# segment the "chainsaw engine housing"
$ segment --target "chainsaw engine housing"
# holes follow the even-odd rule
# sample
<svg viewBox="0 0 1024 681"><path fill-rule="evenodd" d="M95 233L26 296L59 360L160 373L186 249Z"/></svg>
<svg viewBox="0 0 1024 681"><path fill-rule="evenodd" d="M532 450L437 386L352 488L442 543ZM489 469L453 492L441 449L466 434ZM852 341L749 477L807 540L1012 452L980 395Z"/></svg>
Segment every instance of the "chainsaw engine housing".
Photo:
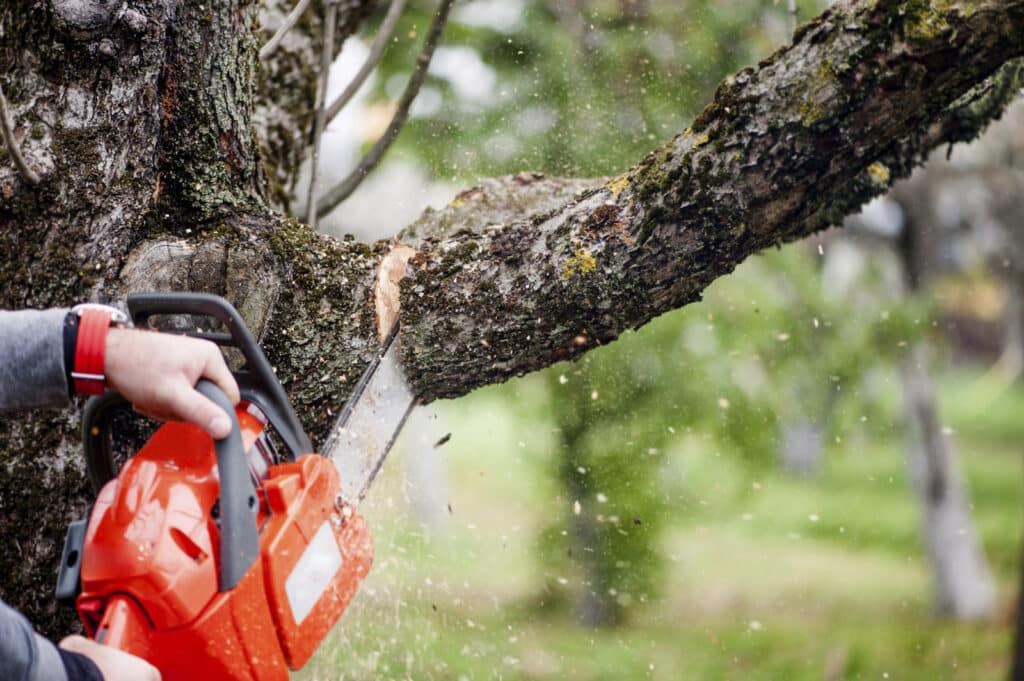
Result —
<svg viewBox="0 0 1024 681"><path fill-rule="evenodd" d="M136 326L146 326L153 315L186 315L214 318L228 333L194 330L187 334L238 349L246 362L234 374L244 400L234 409L216 385L201 380L196 388L231 415L232 435L216 442L198 427L183 423L165 423L118 471L108 445L117 395L91 399L83 412L83 433L87 470L98 494L87 523L71 523L58 583L58 598L74 598L87 632L98 641L146 659L160 670L165 681L288 681L288 670L302 667L345 610L370 567L374 550L364 518L341 503L339 474L332 461L312 452L312 446L268 361L235 309L220 297L190 294L133 294L127 302Z"/></svg>
<svg viewBox="0 0 1024 681"><path fill-rule="evenodd" d="M223 593L218 589L219 527L214 513L219 487L213 440L190 424L172 423L162 427L103 489L93 508L82 551L79 611L89 635L145 658L161 670L165 681L220 679L267 681L288 679L287 670L302 667L348 605L372 561L372 543L363 517L335 507L339 477L331 461L312 453L295 461L270 466L258 489L259 557L235 588ZM242 407L237 413L246 449L252 451L265 426ZM127 601L107 618L112 602ZM104 622L115 616L135 622Z"/></svg>

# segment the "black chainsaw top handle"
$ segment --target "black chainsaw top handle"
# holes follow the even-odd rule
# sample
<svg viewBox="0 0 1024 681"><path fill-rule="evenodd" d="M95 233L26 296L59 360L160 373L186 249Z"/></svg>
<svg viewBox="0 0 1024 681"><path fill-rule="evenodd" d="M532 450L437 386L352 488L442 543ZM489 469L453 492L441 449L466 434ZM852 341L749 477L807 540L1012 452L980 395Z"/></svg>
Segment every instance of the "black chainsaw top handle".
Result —
<svg viewBox="0 0 1024 681"><path fill-rule="evenodd" d="M238 419L233 406L220 388L210 381L202 379L196 384L196 390L208 398L227 413L231 421L231 432L226 438L214 440L218 469L220 493L219 497L220 543L219 590L224 592L234 588L259 556L259 540L256 519L258 501L246 458Z"/></svg>
<svg viewBox="0 0 1024 681"><path fill-rule="evenodd" d="M134 325L141 328L151 328L151 318L160 315L186 315L213 318L221 322L229 333L198 331L188 332L189 336L212 341L223 347L237 347L246 361L240 370L233 372L243 399L257 405L268 418L289 451L291 461L303 454L314 452L312 444L293 409L283 388L262 350L235 308L223 298L215 294L178 292L174 293L136 293L128 296L127 305Z"/></svg>

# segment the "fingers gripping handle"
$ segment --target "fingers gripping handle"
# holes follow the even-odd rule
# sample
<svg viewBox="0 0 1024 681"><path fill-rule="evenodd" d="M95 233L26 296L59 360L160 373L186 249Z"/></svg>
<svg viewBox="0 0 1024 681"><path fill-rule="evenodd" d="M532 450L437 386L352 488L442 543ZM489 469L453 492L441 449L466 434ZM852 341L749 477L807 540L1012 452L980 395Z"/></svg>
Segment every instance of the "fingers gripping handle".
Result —
<svg viewBox="0 0 1024 681"><path fill-rule="evenodd" d="M231 403L221 390L212 382L204 379L197 382L196 389L228 414L232 424L231 432L227 438L214 440L220 481L220 561L219 588L222 593L235 587L258 557L259 553L259 542L256 518L258 502L246 460L237 416Z"/></svg>

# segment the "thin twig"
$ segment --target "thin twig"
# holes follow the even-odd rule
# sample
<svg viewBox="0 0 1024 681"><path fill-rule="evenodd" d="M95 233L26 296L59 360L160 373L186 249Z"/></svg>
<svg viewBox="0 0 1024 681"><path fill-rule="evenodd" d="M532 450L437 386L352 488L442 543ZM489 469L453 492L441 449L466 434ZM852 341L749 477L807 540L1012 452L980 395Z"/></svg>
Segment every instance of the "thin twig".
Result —
<svg viewBox="0 0 1024 681"><path fill-rule="evenodd" d="M790 23L790 33L791 37L795 35L797 24L797 18L798 10L796 0L788 0L788 11Z"/></svg>
<svg viewBox="0 0 1024 681"><path fill-rule="evenodd" d="M316 118L314 131L311 176L308 195L306 214L306 222L316 229L318 218L317 211L318 177L320 150L323 133L326 123L326 113L324 107L329 79L330 68L333 62L334 36L337 17L337 0L327 0L326 15L323 38L323 46L320 71L320 82L316 99Z"/></svg>
<svg viewBox="0 0 1024 681"><path fill-rule="evenodd" d="M269 41L260 49L259 56L260 59L265 59L278 47L287 32L295 25L310 3L311 0L299 0L293 9L286 17L283 23Z"/></svg>
<svg viewBox="0 0 1024 681"><path fill-rule="evenodd" d="M392 0L386 16L372 45L367 59L358 72L346 88L331 104L327 109L326 118L328 122L334 119L337 115L349 102L363 84L379 62L392 35L397 26L401 14L408 0Z"/></svg>
<svg viewBox="0 0 1024 681"><path fill-rule="evenodd" d="M8 104L1 85L0 88L0 133L8 150L16 166L25 179L32 185L38 185L41 180L39 175L28 166L14 135L13 124L9 111Z"/></svg>
<svg viewBox="0 0 1024 681"><path fill-rule="evenodd" d="M432 57L442 35L454 0L443 0L417 62L417 66L398 103L397 109L387 130L347 178L330 190L320 201L317 208L321 214L327 214L352 194L370 172L375 168L402 128L408 116L411 105L425 80Z"/></svg>

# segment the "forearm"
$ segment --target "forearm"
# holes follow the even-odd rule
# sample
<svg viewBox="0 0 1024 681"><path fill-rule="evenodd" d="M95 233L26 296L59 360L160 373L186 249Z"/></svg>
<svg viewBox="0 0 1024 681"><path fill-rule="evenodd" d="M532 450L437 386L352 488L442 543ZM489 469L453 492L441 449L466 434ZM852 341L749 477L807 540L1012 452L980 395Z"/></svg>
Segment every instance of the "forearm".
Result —
<svg viewBox="0 0 1024 681"><path fill-rule="evenodd" d="M67 681L65 668L57 649L51 642L37 635L24 617L0 600L0 664L3 668L3 678L13 681Z"/></svg>
<svg viewBox="0 0 1024 681"><path fill-rule="evenodd" d="M0 411L65 406L69 401L69 392L64 362L63 323L67 310L53 309L49 310L0 311Z"/></svg>

